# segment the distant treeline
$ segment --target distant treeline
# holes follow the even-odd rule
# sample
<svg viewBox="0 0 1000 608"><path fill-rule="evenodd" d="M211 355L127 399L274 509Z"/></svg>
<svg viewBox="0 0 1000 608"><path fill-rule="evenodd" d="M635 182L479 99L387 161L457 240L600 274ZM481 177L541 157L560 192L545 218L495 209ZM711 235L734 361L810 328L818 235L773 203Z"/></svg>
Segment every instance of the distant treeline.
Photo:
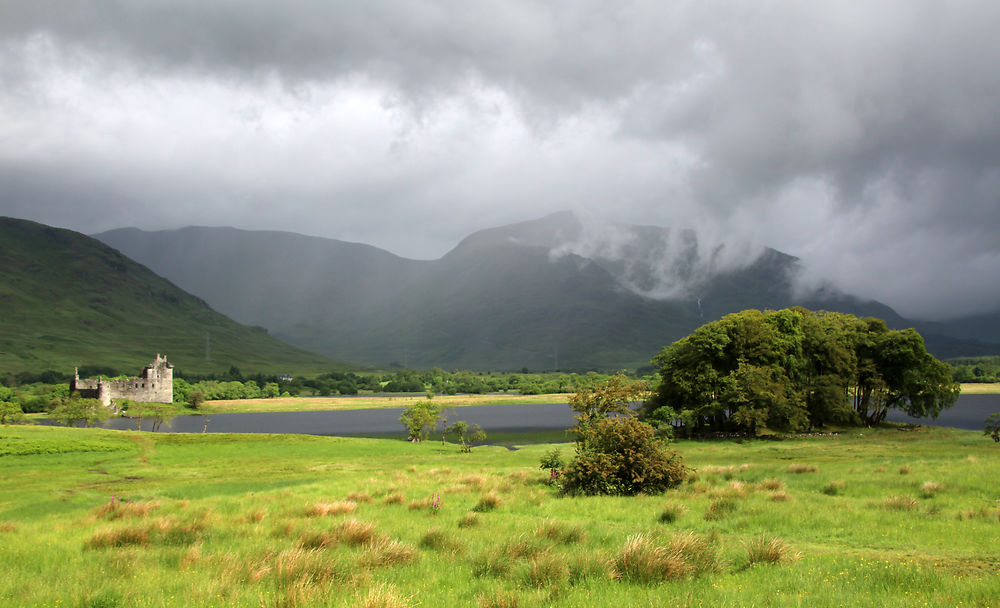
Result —
<svg viewBox="0 0 1000 608"><path fill-rule="evenodd" d="M296 376L291 378L270 374L244 374L234 365L227 372L216 374L187 374L175 368L174 377L174 403L190 403L194 394L199 401L268 398L283 396L343 395L390 393L428 393L440 395L514 392L527 395L577 392L608 380L609 375L595 372L575 373L511 373L456 371L449 372L438 368L423 371L406 369L385 373L362 373L333 371L313 377ZM6 376L2 384L6 387L5 400L18 404L25 413L48 412L57 402L69 396L68 385L72 375L50 370L38 373L23 373ZM125 377L112 368L92 366L80 368L80 376L84 378L100 376L106 378Z"/></svg>
<svg viewBox="0 0 1000 608"><path fill-rule="evenodd" d="M1000 356L985 356L987 357L955 358L947 360L952 369L953 378L958 382L971 383L989 383L1000 382Z"/></svg>

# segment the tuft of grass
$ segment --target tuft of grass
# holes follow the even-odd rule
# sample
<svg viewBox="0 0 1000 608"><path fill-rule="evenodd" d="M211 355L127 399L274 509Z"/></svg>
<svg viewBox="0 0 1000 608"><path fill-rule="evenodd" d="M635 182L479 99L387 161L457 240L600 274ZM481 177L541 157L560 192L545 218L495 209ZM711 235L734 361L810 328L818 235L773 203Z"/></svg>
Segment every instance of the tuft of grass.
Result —
<svg viewBox="0 0 1000 608"><path fill-rule="evenodd" d="M898 471L900 475L907 475L911 473L912 471L911 467L905 465L900 467Z"/></svg>
<svg viewBox="0 0 1000 608"><path fill-rule="evenodd" d="M101 519L112 520L127 518L144 518L161 506L159 502L153 501L148 501L136 502L119 500L115 499L98 507L93 516Z"/></svg>
<svg viewBox="0 0 1000 608"><path fill-rule="evenodd" d="M518 536L490 549L476 557L473 561L473 574L478 577L485 576L501 577L508 575L516 562L531 559L542 553L544 549L538 542L536 538L531 538L523 536Z"/></svg>
<svg viewBox="0 0 1000 608"><path fill-rule="evenodd" d="M376 537L375 528L374 524L361 522L353 518L345 521L335 528L334 535L337 541L352 546L360 546L372 542Z"/></svg>
<svg viewBox="0 0 1000 608"><path fill-rule="evenodd" d="M582 527L575 525L569 525L564 523L547 521L541 524L536 531L536 535L540 537L544 537L563 544L573 544L581 542L586 539L586 534Z"/></svg>
<svg viewBox="0 0 1000 608"><path fill-rule="evenodd" d="M481 496L472 510L476 512L488 512L493 510L500 506L501 502L499 495L492 491Z"/></svg>
<svg viewBox="0 0 1000 608"><path fill-rule="evenodd" d="M678 503L669 503L663 507L658 520L662 523L673 523L685 514L688 510L685 505Z"/></svg>
<svg viewBox="0 0 1000 608"><path fill-rule="evenodd" d="M13 532L17 530L16 524L9 522L0 522L0 532Z"/></svg>
<svg viewBox="0 0 1000 608"><path fill-rule="evenodd" d="M367 593L363 596L357 595L352 605L364 608L408 608L410 605L410 598L402 596L392 584L382 582L375 586L368 589Z"/></svg>
<svg viewBox="0 0 1000 608"><path fill-rule="evenodd" d="M786 469L788 473L798 474L809 473L813 473L818 471L818 467L813 465L797 464L791 464Z"/></svg>
<svg viewBox="0 0 1000 608"><path fill-rule="evenodd" d="M419 545L422 548L453 553L458 554L464 552L464 546L449 533L439 528L435 527L427 531L420 540Z"/></svg>
<svg viewBox="0 0 1000 608"><path fill-rule="evenodd" d="M416 559L418 554L414 548L399 541L388 537L379 537L366 544L359 560L359 564L366 567L386 567L410 562Z"/></svg>
<svg viewBox="0 0 1000 608"><path fill-rule="evenodd" d="M520 608L520 596L515 592L500 591L496 593L485 593L477 596L477 600L480 608Z"/></svg>
<svg viewBox="0 0 1000 608"><path fill-rule="evenodd" d="M373 500L372 496L367 493L363 492L352 492L347 495L347 500L351 502L358 503L371 503Z"/></svg>
<svg viewBox="0 0 1000 608"><path fill-rule="evenodd" d="M524 573L524 581L528 584L537 588L557 586L569 580L570 570L564 557L550 552L543 552L530 559Z"/></svg>
<svg viewBox="0 0 1000 608"><path fill-rule="evenodd" d="M480 524L480 518L478 514L474 512L468 512L459 520L458 525L459 528L466 528L475 527Z"/></svg>
<svg viewBox="0 0 1000 608"><path fill-rule="evenodd" d="M737 510L737 503L731 498L719 498L714 500L710 503L709 507L704 515L704 520L718 520L727 518Z"/></svg>
<svg viewBox="0 0 1000 608"><path fill-rule="evenodd" d="M657 545L650 538L643 534L629 536L621 552L613 559L614 576L633 583L649 584L688 577L717 569L717 563L714 550L708 542L691 534L677 536L669 545Z"/></svg>
<svg viewBox="0 0 1000 608"><path fill-rule="evenodd" d="M570 584L575 585L589 579L600 580L608 580L613 578L610 561L604 555L589 552L581 554L577 553L571 556L568 561L569 573L569 580Z"/></svg>
<svg viewBox="0 0 1000 608"><path fill-rule="evenodd" d="M780 490L775 492L770 495L770 500L778 502L785 502L790 500L790 496L785 490Z"/></svg>
<svg viewBox="0 0 1000 608"><path fill-rule="evenodd" d="M927 499L932 498L943 489L941 485L933 481L926 481L921 485L920 492L921 497Z"/></svg>
<svg viewBox="0 0 1000 608"><path fill-rule="evenodd" d="M352 501L343 501L325 502L321 501L315 503L306 509L305 514L310 517L317 517L331 515L336 515L353 513L357 508L357 503Z"/></svg>
<svg viewBox="0 0 1000 608"><path fill-rule="evenodd" d="M433 503L432 498L428 497L423 499L415 500L411 500L408 507L411 510L430 509Z"/></svg>
<svg viewBox="0 0 1000 608"><path fill-rule="evenodd" d="M776 564L784 562L794 558L790 550L783 540L776 537L769 537L764 534L745 543L744 547L745 549L748 567L752 567L758 564Z"/></svg>
<svg viewBox="0 0 1000 608"><path fill-rule="evenodd" d="M824 494L831 496L835 496L840 494L846 486L846 482L842 480L832 480L820 491Z"/></svg>
<svg viewBox="0 0 1000 608"><path fill-rule="evenodd" d="M915 509L919 503L915 498L907 496L891 496L882 501L882 507L888 510L907 511Z"/></svg>
<svg viewBox="0 0 1000 608"><path fill-rule="evenodd" d="M404 496L400 493L393 493L386 496L382 501L386 504L403 504L405 500Z"/></svg>
<svg viewBox="0 0 1000 608"><path fill-rule="evenodd" d="M97 549L111 547L118 547L138 545L141 546L147 546L151 543L150 533L146 527L130 526L111 530L99 531L93 534L85 543L85 548L90 549Z"/></svg>
<svg viewBox="0 0 1000 608"><path fill-rule="evenodd" d="M781 480L774 478L766 478L759 483L760 487L765 490L774 491L782 490L785 488L785 484Z"/></svg>

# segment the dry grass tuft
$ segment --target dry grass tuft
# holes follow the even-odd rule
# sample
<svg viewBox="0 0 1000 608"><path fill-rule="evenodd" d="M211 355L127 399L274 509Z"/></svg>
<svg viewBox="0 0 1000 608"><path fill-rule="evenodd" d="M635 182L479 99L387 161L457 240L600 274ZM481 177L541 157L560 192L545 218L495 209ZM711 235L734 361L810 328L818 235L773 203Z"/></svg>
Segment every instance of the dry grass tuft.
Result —
<svg viewBox="0 0 1000 608"><path fill-rule="evenodd" d="M244 521L250 523L260 523L266 516L268 512L264 509L257 509L246 514L242 519Z"/></svg>
<svg viewBox="0 0 1000 608"><path fill-rule="evenodd" d="M575 554L570 557L568 562L569 572L569 580L570 584L574 585L589 579L606 580L613 578L610 561L604 555L587 552L580 554Z"/></svg>
<svg viewBox="0 0 1000 608"><path fill-rule="evenodd" d="M559 585L569 580L570 570L564 557L548 552L543 552L530 559L524 574L524 579L526 583L537 588Z"/></svg>
<svg viewBox="0 0 1000 608"><path fill-rule="evenodd" d="M900 475L907 475L911 473L912 471L911 467L905 465L900 467L898 471Z"/></svg>
<svg viewBox="0 0 1000 608"><path fill-rule="evenodd" d="M90 549L96 549L110 547L120 547L133 545L146 546L150 544L151 540L149 532L145 527L131 526L123 528L95 532L85 544L85 548Z"/></svg>
<svg viewBox="0 0 1000 608"><path fill-rule="evenodd" d="M0 522L0 532L13 532L17 530L16 524L9 522Z"/></svg>
<svg viewBox="0 0 1000 608"><path fill-rule="evenodd" d="M679 579L715 570L717 566L714 550L708 542L691 534L677 536L669 545L658 545L643 534L629 536L623 549L613 560L614 576L630 582L646 584Z"/></svg>
<svg viewBox="0 0 1000 608"><path fill-rule="evenodd" d="M480 512L488 512L493 510L500 506L501 502L500 496L494 492L489 492L480 497L477 503L473 508L473 511Z"/></svg>
<svg viewBox="0 0 1000 608"><path fill-rule="evenodd" d="M798 556L793 554L783 540L776 537L769 537L762 535L744 544L748 563L748 567L752 567L758 564L776 564L796 559Z"/></svg>
<svg viewBox="0 0 1000 608"><path fill-rule="evenodd" d="M333 530L333 534L337 541L352 546L360 546L372 542L376 537L375 528L374 524L361 522L355 519L351 519L343 522Z"/></svg>
<svg viewBox="0 0 1000 608"><path fill-rule="evenodd" d="M914 510L919 504L915 498L907 496L891 496L882 501L882 507L889 510L904 511Z"/></svg>
<svg viewBox="0 0 1000 608"><path fill-rule="evenodd" d="M925 498L932 498L943 489L941 485L935 482L931 481L926 481L921 485L920 492L921 497Z"/></svg>
<svg viewBox="0 0 1000 608"><path fill-rule="evenodd" d="M468 512L458 521L458 527L463 528L477 527L481 523L480 518L478 514L474 512Z"/></svg>
<svg viewBox="0 0 1000 608"><path fill-rule="evenodd" d="M738 473L747 471L750 467L749 463L744 463L740 465L709 466L699 469L699 472L708 475L721 475L724 479L729 480L733 478Z"/></svg>
<svg viewBox="0 0 1000 608"><path fill-rule="evenodd" d="M798 474L807 473L813 473L818 471L818 467L813 465L797 464L792 464L786 469L788 473Z"/></svg>
<svg viewBox="0 0 1000 608"><path fill-rule="evenodd" d="M767 478L760 482L759 485L762 489L772 491L783 490L785 486L784 482L775 478Z"/></svg>
<svg viewBox="0 0 1000 608"><path fill-rule="evenodd" d="M404 496L400 493L396 492L388 495L382 500L386 504L403 504L405 500Z"/></svg>
<svg viewBox="0 0 1000 608"><path fill-rule="evenodd" d="M473 560L473 575L478 576L505 576L510 572L516 562L520 560L529 560L541 554L545 550L535 537L518 536L488 550Z"/></svg>
<svg viewBox="0 0 1000 608"><path fill-rule="evenodd" d="M398 590L391 584L382 582L375 586L368 589L367 594L363 596L357 595L352 605L364 608L408 608L410 605L410 599L399 594Z"/></svg>
<svg viewBox="0 0 1000 608"><path fill-rule="evenodd" d="M129 517L135 517L142 518L147 516L153 511L157 509L161 506L159 502L155 501L134 502L117 500L116 499L102 505L95 511L94 516L101 519L114 520Z"/></svg>
<svg viewBox="0 0 1000 608"><path fill-rule="evenodd" d="M199 562L202 557L201 548L201 544L195 544L188 548L181 557L178 564L179 570L184 570L188 569Z"/></svg>
<svg viewBox="0 0 1000 608"><path fill-rule="evenodd" d="M380 537L366 544L363 552L359 559L359 564L365 567L384 567L411 562L417 558L417 552L414 548L399 541L388 537Z"/></svg>
<svg viewBox="0 0 1000 608"><path fill-rule="evenodd" d="M343 501L325 502L321 501L315 503L306 509L305 515L311 517L318 517L330 515L336 515L353 513L357 508L357 503L352 501Z"/></svg>
<svg viewBox="0 0 1000 608"><path fill-rule="evenodd" d="M536 535L540 537L544 537L563 544L572 544L582 542L586 537L586 533L581 526L556 522L543 522L536 531Z"/></svg>
<svg viewBox="0 0 1000 608"><path fill-rule="evenodd" d="M371 503L373 500L372 496L367 493L363 492L352 492L347 495L347 500L351 502L358 503Z"/></svg>
<svg viewBox="0 0 1000 608"><path fill-rule="evenodd" d="M775 492L770 495L770 500L778 502L785 502L790 500L790 496L785 490L780 490Z"/></svg>

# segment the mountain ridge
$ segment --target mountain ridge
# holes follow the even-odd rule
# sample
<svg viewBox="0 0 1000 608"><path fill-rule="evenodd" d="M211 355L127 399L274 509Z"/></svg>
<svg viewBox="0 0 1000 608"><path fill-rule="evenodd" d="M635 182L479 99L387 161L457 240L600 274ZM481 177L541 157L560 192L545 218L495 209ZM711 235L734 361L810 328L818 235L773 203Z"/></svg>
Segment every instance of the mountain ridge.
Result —
<svg viewBox="0 0 1000 608"><path fill-rule="evenodd" d="M710 320L747 308L780 308L792 305L880 316L896 327L912 325L885 305L829 290L797 295L794 284L799 259L772 248L759 248L741 259L742 251L703 245L693 231L646 226L612 225L603 233L568 211L537 219L473 232L437 260L410 260L369 245L278 232L199 228L201 241L178 239L176 231L115 230L95 235L242 322L265 326L278 338L329 357L375 365L485 369L617 368L644 365L661 348ZM927 342L940 350L980 348L973 342L931 335Z"/></svg>

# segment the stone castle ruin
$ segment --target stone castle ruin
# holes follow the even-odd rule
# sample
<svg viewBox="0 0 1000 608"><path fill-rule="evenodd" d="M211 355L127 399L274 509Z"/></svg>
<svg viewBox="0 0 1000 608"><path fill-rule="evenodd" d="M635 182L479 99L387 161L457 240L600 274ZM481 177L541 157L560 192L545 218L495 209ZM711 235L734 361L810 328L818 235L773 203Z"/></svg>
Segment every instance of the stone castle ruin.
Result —
<svg viewBox="0 0 1000 608"><path fill-rule="evenodd" d="M70 384L70 393L76 393L85 398L97 398L104 406L111 406L112 400L123 399L142 402L172 403L172 383L173 365L167 362L166 357L157 354L155 360L144 368L140 376L121 379L104 380L100 378L92 379L80 379L78 369L75 370L74 377Z"/></svg>

